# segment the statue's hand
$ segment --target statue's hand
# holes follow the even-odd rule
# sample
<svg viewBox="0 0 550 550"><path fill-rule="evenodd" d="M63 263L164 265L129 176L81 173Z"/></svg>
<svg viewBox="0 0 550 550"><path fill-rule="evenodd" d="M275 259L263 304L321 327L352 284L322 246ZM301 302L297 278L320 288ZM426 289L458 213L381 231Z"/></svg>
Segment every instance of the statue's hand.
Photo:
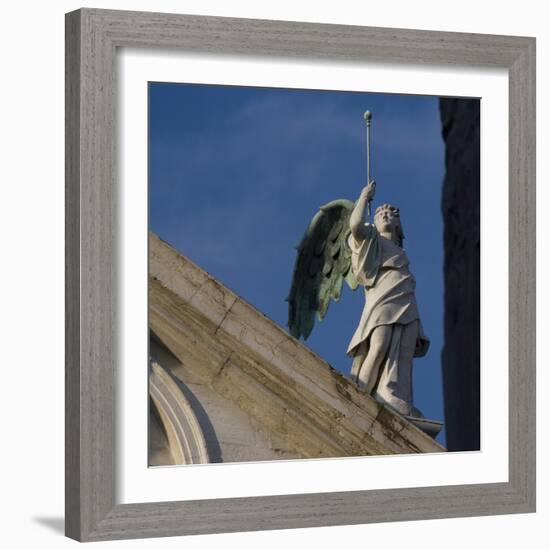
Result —
<svg viewBox="0 0 550 550"><path fill-rule="evenodd" d="M372 201L375 195L376 183L375 181L370 181L367 186L364 187L361 193L362 198L363 196L368 201Z"/></svg>

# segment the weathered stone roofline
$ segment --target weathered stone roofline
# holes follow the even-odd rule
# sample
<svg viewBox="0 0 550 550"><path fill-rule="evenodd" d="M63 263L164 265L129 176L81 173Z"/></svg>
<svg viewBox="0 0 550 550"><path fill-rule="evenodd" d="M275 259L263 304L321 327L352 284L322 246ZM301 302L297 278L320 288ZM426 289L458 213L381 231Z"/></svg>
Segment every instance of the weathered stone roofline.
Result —
<svg viewBox="0 0 550 550"><path fill-rule="evenodd" d="M181 363L199 366L209 386L248 414L261 429L283 438L299 457L307 458L436 452L446 451L443 447L407 420L358 390L355 385L271 320L155 235L149 234L149 297L150 327L162 342Z"/></svg>

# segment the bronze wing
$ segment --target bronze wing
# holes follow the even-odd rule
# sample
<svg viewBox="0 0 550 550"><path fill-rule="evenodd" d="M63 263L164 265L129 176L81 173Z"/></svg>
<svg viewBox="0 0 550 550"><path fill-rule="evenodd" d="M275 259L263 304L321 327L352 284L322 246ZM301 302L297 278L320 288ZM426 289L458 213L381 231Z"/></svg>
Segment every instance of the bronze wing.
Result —
<svg viewBox="0 0 550 550"><path fill-rule="evenodd" d="M355 203L345 199L339 199L322 206L310 223L297 249L297 254L290 292L287 299L289 308L288 325L290 332L294 337L307 339L313 329L316 313L319 320L323 319L328 309L330 300L339 301L344 279L354 291L358 285L351 268L351 252L347 240L350 233L349 220Z"/></svg>

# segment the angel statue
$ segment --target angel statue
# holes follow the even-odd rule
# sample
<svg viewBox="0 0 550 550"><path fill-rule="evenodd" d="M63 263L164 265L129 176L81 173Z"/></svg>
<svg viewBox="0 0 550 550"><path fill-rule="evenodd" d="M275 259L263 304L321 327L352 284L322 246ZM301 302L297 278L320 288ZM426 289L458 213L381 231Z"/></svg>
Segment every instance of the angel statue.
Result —
<svg viewBox="0 0 550 550"><path fill-rule="evenodd" d="M415 296L415 280L409 269L409 260L403 247L404 234L401 223L399 209L388 204L382 204L375 210L374 223L366 223L366 212L375 196L376 184L370 180L355 203L342 199L333 201L321 207L310 223L299 245L289 297L289 330L294 337L307 339L313 328L316 314L321 321L326 313L331 299L339 301L344 280L354 291L359 285L365 289L365 304L359 324L348 346L347 354L353 358L351 377L360 389L406 416L422 416L413 406L412 377L412 357L423 357L428 351L429 339L424 335Z"/></svg>

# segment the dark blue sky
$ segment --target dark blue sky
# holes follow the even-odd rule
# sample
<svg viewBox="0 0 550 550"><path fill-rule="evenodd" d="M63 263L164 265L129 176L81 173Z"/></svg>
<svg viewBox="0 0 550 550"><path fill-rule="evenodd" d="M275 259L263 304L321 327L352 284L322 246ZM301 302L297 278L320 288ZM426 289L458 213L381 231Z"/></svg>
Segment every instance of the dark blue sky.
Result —
<svg viewBox="0 0 550 550"><path fill-rule="evenodd" d="M440 360L443 330L443 229L440 205L444 166L444 147L441 135L437 97L345 92L156 83L149 83L150 229L280 325L287 327L287 297L296 253L295 247L319 206L341 197L355 201L366 181L364 110L373 111L372 146L372 166L378 189L373 206L389 202L399 207L405 235L405 245L417 283L417 299L424 329L432 344L426 357L414 361L414 401L428 418L443 420L442 386ZM352 360L344 354L358 322L364 302L362 289L355 292L346 287L340 302L331 304L325 321L317 324L306 344L339 371L349 375Z"/></svg>

